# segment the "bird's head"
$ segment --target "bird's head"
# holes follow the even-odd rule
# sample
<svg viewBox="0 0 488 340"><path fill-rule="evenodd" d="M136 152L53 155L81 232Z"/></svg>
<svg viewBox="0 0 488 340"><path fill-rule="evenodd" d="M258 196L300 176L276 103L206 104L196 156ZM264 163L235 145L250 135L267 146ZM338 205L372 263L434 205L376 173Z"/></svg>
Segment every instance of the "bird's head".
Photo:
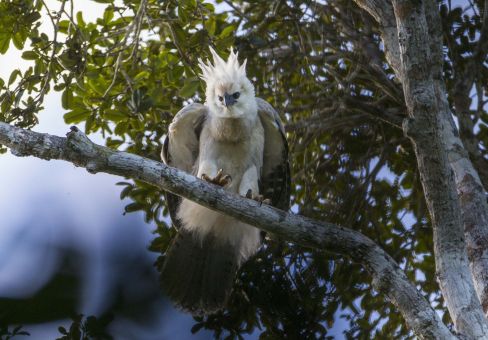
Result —
<svg viewBox="0 0 488 340"><path fill-rule="evenodd" d="M210 48L213 58L213 65L209 60L205 63L199 58L199 65L202 72L201 77L206 83L206 100L207 104L210 108L211 113L223 118L241 118L247 115L250 118L257 115L257 105L255 97L254 87L246 75L246 60L240 65L238 61L238 54L231 50L228 60L224 61L212 48Z"/></svg>

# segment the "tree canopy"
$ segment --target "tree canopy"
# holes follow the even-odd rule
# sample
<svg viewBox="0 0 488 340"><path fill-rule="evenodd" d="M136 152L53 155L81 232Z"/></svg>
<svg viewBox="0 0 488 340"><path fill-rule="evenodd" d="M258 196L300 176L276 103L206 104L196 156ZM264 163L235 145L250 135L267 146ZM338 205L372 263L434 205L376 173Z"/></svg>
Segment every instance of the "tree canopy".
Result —
<svg viewBox="0 0 488 340"><path fill-rule="evenodd" d="M43 111L44 97L52 91L61 92L65 123L84 127L85 134L101 132L108 147L158 160L162 140L175 113L188 102L204 100L204 83L199 79L198 58L208 58L210 45L225 57L233 47L242 59L247 58L247 74L253 82L258 96L270 102L282 115L289 140L293 179L292 211L301 215L350 227L371 238L398 262L410 280L442 315L447 326L452 324L436 279L431 220L422 187L414 150L401 125L408 113L402 85L386 56L379 25L371 15L352 2L343 0L243 1L151 0L129 1L95 0L106 5L96 22L87 22L82 11L73 11L73 1L62 0L48 4L41 0L7 0L0 3L0 54L15 47L32 66L25 70L13 69L8 79L0 79L0 120L27 130L37 125L39 116L51 114ZM373 289L368 271L349 259L335 254L334 249L314 250L269 237L259 254L240 271L228 309L214 315L196 318L192 332L210 328L217 337L242 337L251 332L260 332L262 338L325 338L333 324L341 317L349 323L346 338L408 338L414 336L394 306ZM443 41L443 71L448 99L464 145L484 184L488 183L487 161L488 115L485 109L488 81L486 58L488 22L487 1L474 0L455 7L450 1L438 1ZM155 267L160 268L166 248L176 231L169 225L162 191L140 180L121 181L121 198L131 198L125 212L144 211L146 222L157 227L150 249L161 254ZM44 32L42 20L50 21L54 30Z"/></svg>

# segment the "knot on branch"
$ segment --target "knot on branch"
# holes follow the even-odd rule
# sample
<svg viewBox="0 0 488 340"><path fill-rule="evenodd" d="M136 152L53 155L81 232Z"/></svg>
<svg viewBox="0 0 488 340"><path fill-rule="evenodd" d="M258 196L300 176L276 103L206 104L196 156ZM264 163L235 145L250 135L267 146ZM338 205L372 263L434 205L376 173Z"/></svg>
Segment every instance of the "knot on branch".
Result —
<svg viewBox="0 0 488 340"><path fill-rule="evenodd" d="M67 134L67 145L72 153L73 164L85 167L87 171L93 174L103 170L107 162L107 156L103 149L94 143L82 132L75 126L72 126Z"/></svg>
<svg viewBox="0 0 488 340"><path fill-rule="evenodd" d="M67 134L67 144L69 148L73 151L87 155L94 154L96 145L82 132L75 126L72 126Z"/></svg>
<svg viewBox="0 0 488 340"><path fill-rule="evenodd" d="M389 295L390 292L392 288L391 282L392 282L394 276L395 276L390 269L384 269L380 274L380 275L373 277L372 283L375 290L382 294Z"/></svg>
<svg viewBox="0 0 488 340"><path fill-rule="evenodd" d="M448 156L449 162L453 163L462 160L469 159L469 154L467 150L464 147L457 143L454 143L452 147L448 150Z"/></svg>
<svg viewBox="0 0 488 340"><path fill-rule="evenodd" d="M418 137L419 129L420 128L417 120L413 118L409 117L404 119L402 124L402 128L405 136L409 138L414 139Z"/></svg>
<svg viewBox="0 0 488 340"><path fill-rule="evenodd" d="M100 171L101 165L94 161L88 161L85 166L87 171L92 174L94 174Z"/></svg>
<svg viewBox="0 0 488 340"><path fill-rule="evenodd" d="M429 145L436 140L436 136L440 133L439 128L439 123L436 119L436 117L426 117L422 115L417 115L417 116L404 119L402 125L403 131L405 136L409 138L416 144L422 143L425 145Z"/></svg>

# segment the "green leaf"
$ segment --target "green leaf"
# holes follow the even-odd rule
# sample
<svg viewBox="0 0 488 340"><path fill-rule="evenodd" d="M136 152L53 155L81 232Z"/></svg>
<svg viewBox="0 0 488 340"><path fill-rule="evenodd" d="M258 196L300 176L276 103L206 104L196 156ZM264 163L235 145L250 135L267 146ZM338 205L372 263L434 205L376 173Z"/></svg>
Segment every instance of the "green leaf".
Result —
<svg viewBox="0 0 488 340"><path fill-rule="evenodd" d="M220 38L224 38L230 35L235 31L236 27L234 25L230 25L226 27L222 30L222 31L219 36Z"/></svg>
<svg viewBox="0 0 488 340"><path fill-rule="evenodd" d="M10 40L10 36L4 38L0 38L0 54L5 54L7 51L9 47Z"/></svg>
<svg viewBox="0 0 488 340"><path fill-rule="evenodd" d="M26 90L22 89L18 91L15 97L15 98L14 102L16 107L18 107L21 99L22 99L23 94L25 91Z"/></svg>
<svg viewBox="0 0 488 340"><path fill-rule="evenodd" d="M24 17L24 19L28 22L32 24L34 22L40 19L41 18L41 14L38 12L33 12Z"/></svg>
<svg viewBox="0 0 488 340"><path fill-rule="evenodd" d="M118 135L122 136L123 135L127 132L128 128L128 123L127 121L123 121L119 123L118 123L115 128L114 131L115 134Z"/></svg>
<svg viewBox="0 0 488 340"><path fill-rule="evenodd" d="M132 119L131 118L130 123L132 127L135 131L140 131L144 130L144 125L140 120L136 119Z"/></svg>
<svg viewBox="0 0 488 340"><path fill-rule="evenodd" d="M203 6L210 12L215 12L215 6L213 4L206 2L202 4L204 5Z"/></svg>
<svg viewBox="0 0 488 340"><path fill-rule="evenodd" d="M132 80L136 81L145 79L149 78L150 74L148 71L143 71L139 73L134 77L134 79Z"/></svg>
<svg viewBox="0 0 488 340"><path fill-rule="evenodd" d="M66 87L66 83L62 83L54 85L54 90L58 92L62 90Z"/></svg>
<svg viewBox="0 0 488 340"><path fill-rule="evenodd" d="M128 213L138 211L143 209L143 206L139 203L130 203L132 204L128 204L125 208L125 212Z"/></svg>
<svg viewBox="0 0 488 340"><path fill-rule="evenodd" d="M128 116L118 110L108 110L104 112L103 117L108 120L115 122L117 122L116 123L128 118Z"/></svg>
<svg viewBox="0 0 488 340"><path fill-rule="evenodd" d="M80 11L78 12L77 12L76 16L78 25L82 28L83 28L87 25L86 24L83 18L83 15L81 11Z"/></svg>
<svg viewBox="0 0 488 340"><path fill-rule="evenodd" d="M81 122L85 120L89 117L91 112L87 110L77 108L73 110L66 113L63 117L66 124L80 123Z"/></svg>
<svg viewBox="0 0 488 340"><path fill-rule="evenodd" d="M180 3L182 5L183 5L191 10L193 10L195 9L197 5L196 0L181 0Z"/></svg>
<svg viewBox="0 0 488 340"><path fill-rule="evenodd" d="M180 20L182 24L184 24L188 22L188 18L189 14L187 9L182 6L182 4L181 3L178 7L178 17Z"/></svg>
<svg viewBox="0 0 488 340"><path fill-rule="evenodd" d="M212 17L206 21L205 22L205 27L208 32L210 36L213 36L215 34L216 28L216 21L214 17Z"/></svg>
<svg viewBox="0 0 488 340"><path fill-rule="evenodd" d="M68 109L70 108L73 101L73 94L70 88L66 88L66 89L62 94L62 106L64 109Z"/></svg>
<svg viewBox="0 0 488 340"><path fill-rule="evenodd" d="M103 17L104 22L105 24L109 24L113 18L114 16L114 11L112 7L107 7L104 12Z"/></svg>
<svg viewBox="0 0 488 340"><path fill-rule="evenodd" d="M70 21L66 20L63 20L59 22L58 27L59 32L67 34L69 26L70 25Z"/></svg>
<svg viewBox="0 0 488 340"><path fill-rule="evenodd" d="M176 41L179 45L184 45L186 42L186 34L184 30L180 27L177 25L176 24L173 28L174 30Z"/></svg>
<svg viewBox="0 0 488 340"><path fill-rule="evenodd" d="M107 139L106 145L111 148L116 149L122 144L125 142L123 140L113 139L109 137Z"/></svg>
<svg viewBox="0 0 488 340"><path fill-rule="evenodd" d="M17 70L14 70L11 74L9 78L8 84L9 86L14 83L17 77L21 75L21 73L19 69L15 69Z"/></svg>
<svg viewBox="0 0 488 340"><path fill-rule="evenodd" d="M195 80L193 77L193 79L186 82L184 86L180 89L179 94L181 97L186 98L193 96L197 90L200 84L198 80Z"/></svg>
<svg viewBox="0 0 488 340"><path fill-rule="evenodd" d="M116 184L119 185L126 185L126 187L122 190L120 194L120 198L121 200L127 197L133 189L134 188L132 184L123 182L120 182Z"/></svg>
<svg viewBox="0 0 488 340"><path fill-rule="evenodd" d="M89 87L99 95L103 95L106 89L105 83L104 83L102 78L100 77L96 78L98 79L88 79L88 83Z"/></svg>
<svg viewBox="0 0 488 340"><path fill-rule="evenodd" d="M39 57L38 56L34 51L26 51L22 53L22 58L26 60L35 60Z"/></svg>
<svg viewBox="0 0 488 340"><path fill-rule="evenodd" d="M20 50L23 49L25 41L25 39L21 33L20 32L16 32L13 36L13 37L12 41L15 47Z"/></svg>
<svg viewBox="0 0 488 340"><path fill-rule="evenodd" d="M97 130L96 126L97 126L96 122L94 118L95 118L93 114L92 114L86 119L85 124L85 134L89 134L90 132L94 132Z"/></svg>

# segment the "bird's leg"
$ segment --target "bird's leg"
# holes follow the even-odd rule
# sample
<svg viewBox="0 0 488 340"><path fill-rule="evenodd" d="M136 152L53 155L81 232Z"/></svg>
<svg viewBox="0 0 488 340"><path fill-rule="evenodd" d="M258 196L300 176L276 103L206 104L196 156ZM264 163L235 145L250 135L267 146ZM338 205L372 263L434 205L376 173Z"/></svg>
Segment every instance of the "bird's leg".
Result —
<svg viewBox="0 0 488 340"><path fill-rule="evenodd" d="M247 198L255 200L260 203L270 204L272 202L268 199L264 199L264 197L259 194L259 188L258 184L259 180L257 168L253 165L246 170L242 177L241 182L239 186L239 193L243 196Z"/></svg>
<svg viewBox="0 0 488 340"><path fill-rule="evenodd" d="M250 188L245 195L246 198L254 200L260 203L261 206L264 202L264 204L271 205L271 203L272 203L270 199L265 199L263 195L259 194L254 194L252 190Z"/></svg>
<svg viewBox="0 0 488 340"><path fill-rule="evenodd" d="M212 183L216 185L224 187L231 183L232 179L230 175L226 174L223 173L223 169L219 169L216 176L212 178L210 177L204 173L202 173L201 178L202 179L210 183Z"/></svg>

